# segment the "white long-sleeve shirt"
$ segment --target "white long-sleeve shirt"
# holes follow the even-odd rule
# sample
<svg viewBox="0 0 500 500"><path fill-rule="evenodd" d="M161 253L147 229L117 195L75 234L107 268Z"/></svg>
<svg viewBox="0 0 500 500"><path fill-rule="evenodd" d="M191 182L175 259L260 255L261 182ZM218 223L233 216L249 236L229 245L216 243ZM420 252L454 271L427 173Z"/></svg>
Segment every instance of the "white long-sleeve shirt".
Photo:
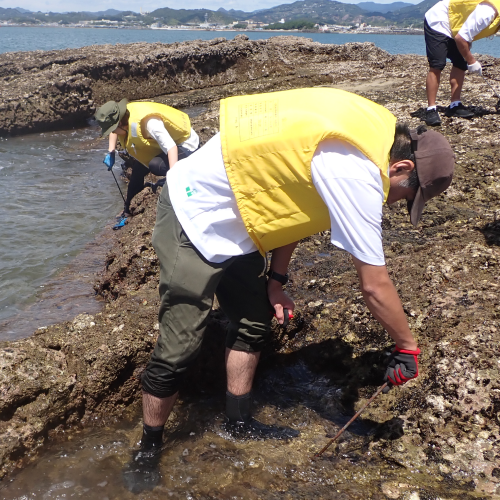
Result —
<svg viewBox="0 0 500 500"><path fill-rule="evenodd" d="M150 137L156 140L163 152L167 154L170 149L176 145L176 144L166 129L162 120L158 118L152 117L146 121L146 129ZM190 151L195 151L199 145L199 138L196 132L191 128L190 136L182 143L179 145Z"/></svg>
<svg viewBox="0 0 500 500"><path fill-rule="evenodd" d="M484 3L480 3L469 16L461 28L458 34L468 42L471 43L476 35L491 25L497 14L495 8L489 4ZM453 38L449 20L449 4L450 0L441 0L426 12L425 17L430 28L451 38Z"/></svg>

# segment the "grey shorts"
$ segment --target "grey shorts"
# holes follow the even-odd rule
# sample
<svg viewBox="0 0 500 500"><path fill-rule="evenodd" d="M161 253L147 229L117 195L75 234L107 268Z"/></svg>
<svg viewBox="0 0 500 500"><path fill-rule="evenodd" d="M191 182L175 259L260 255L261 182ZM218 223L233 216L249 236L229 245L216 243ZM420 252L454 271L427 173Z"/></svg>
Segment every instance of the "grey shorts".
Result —
<svg viewBox="0 0 500 500"><path fill-rule="evenodd" d="M231 349L250 352L260 352L268 340L274 311L268 299L266 278L264 274L264 258L257 252L242 256L233 257L220 264L208 262L198 251L190 241L179 222L170 202L166 184L158 200L156 223L152 240L160 262L160 278L159 291L161 299L159 314L160 336L142 378L143 391L162 398L175 394L178 390L184 373L200 351L203 336L215 294L222 309L229 319L229 324L226 337L226 346Z"/></svg>

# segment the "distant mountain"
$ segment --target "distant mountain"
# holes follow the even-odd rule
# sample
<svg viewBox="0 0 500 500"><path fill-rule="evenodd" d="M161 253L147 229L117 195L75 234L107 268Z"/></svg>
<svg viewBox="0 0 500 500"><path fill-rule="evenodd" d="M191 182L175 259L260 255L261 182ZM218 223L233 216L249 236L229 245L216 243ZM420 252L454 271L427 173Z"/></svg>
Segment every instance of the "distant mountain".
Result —
<svg viewBox="0 0 500 500"><path fill-rule="evenodd" d="M90 16L115 16L124 11L122 11L114 9L108 9L105 11L92 12L86 11L81 12Z"/></svg>
<svg viewBox="0 0 500 500"><path fill-rule="evenodd" d="M405 16L424 16L427 10L428 10L440 0L425 0L418 4L403 8L398 11L398 15Z"/></svg>
<svg viewBox="0 0 500 500"><path fill-rule="evenodd" d="M234 16L236 21L241 19L241 20L245 19L245 17L249 15L249 13L239 10L232 9L228 10L227 10L223 8L220 8L216 11L229 16ZM256 10L254 13L257 12Z"/></svg>
<svg viewBox="0 0 500 500"><path fill-rule="evenodd" d="M246 13L241 19L237 16L230 14L222 8L217 11L212 11L208 9L182 9L160 8L149 13L148 17L159 20L165 24L173 25L184 24L184 25L205 23L205 14L207 14L208 19L206 20L210 23L215 23L228 24L234 21L244 19Z"/></svg>
<svg viewBox="0 0 500 500"><path fill-rule="evenodd" d="M357 3L358 7L370 12L378 12L382 13L393 12L402 8L414 5L409 3L403 2L395 2L387 4L382 4L374 2L361 2Z"/></svg>
<svg viewBox="0 0 500 500"><path fill-rule="evenodd" d="M67 24L76 23L83 21L91 21L104 19L118 21L122 21L124 16L133 15L137 16L137 19L143 20L142 15L129 11L120 11L113 9L109 9L105 11L95 12L67 12L63 13L51 12L33 12L29 11L21 12L16 9L6 9L0 8L0 20L5 20L35 25L42 23L58 23L63 25Z"/></svg>
<svg viewBox="0 0 500 500"><path fill-rule="evenodd" d="M0 7L0 19L33 24L52 22L63 24L77 23L83 21L101 21L102 19L143 26L158 22L166 25L195 24L205 23L206 18L209 23L226 24L247 20L268 23L276 23L283 19L287 22L300 21L309 21L321 24L353 25L363 23L375 26L422 26L425 12L439 0L425 0L415 6L406 2L394 2L390 4L381 4L377 2L363 2L359 4L350 4L332 0L299 0L292 3L283 4L267 9L262 9L251 12L221 8L216 11L205 9L182 9L160 8L146 15L113 9L97 12L44 13L40 12L31 12L24 9L5 9Z"/></svg>
<svg viewBox="0 0 500 500"><path fill-rule="evenodd" d="M282 19L288 21L299 20L310 20L317 23L330 24L346 24L363 21L363 15L367 12L354 4L349 4L343 3L333 0L300 0L292 3L279 5L256 13L250 14L249 19L251 20L272 23L278 22Z"/></svg>
<svg viewBox="0 0 500 500"><path fill-rule="evenodd" d="M26 17L27 12L21 12L21 10L13 8L1 8L0 6L0 19L4 20L17 19L18 19Z"/></svg>
<svg viewBox="0 0 500 500"><path fill-rule="evenodd" d="M401 26L423 26L424 13L439 0L425 0L419 4L415 5L404 2L394 2L390 4L382 4L375 2L365 2L358 4L348 4L333 0L300 0L292 3L279 5L274 7L249 14L247 19L269 23L279 22L282 18L286 21L301 20L309 20L317 23L328 24L353 25L359 23L364 23L376 26L396 25ZM389 8L384 13L379 9Z"/></svg>
<svg viewBox="0 0 500 500"><path fill-rule="evenodd" d="M424 16L426 12L440 0L425 0L421 2L421 3L402 8L395 12L385 14L387 18L395 23L400 24L423 24Z"/></svg>
<svg viewBox="0 0 500 500"><path fill-rule="evenodd" d="M22 13L31 13L32 11L19 7L16 7L15 9Z"/></svg>

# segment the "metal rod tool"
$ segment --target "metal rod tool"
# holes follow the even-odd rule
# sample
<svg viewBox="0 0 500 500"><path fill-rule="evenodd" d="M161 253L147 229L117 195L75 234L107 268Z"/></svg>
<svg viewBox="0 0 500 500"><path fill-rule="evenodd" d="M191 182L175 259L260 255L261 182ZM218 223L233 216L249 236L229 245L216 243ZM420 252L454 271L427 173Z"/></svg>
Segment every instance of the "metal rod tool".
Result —
<svg viewBox="0 0 500 500"><path fill-rule="evenodd" d="M500 107L500 96L493 86L491 84L482 73L481 75L484 81L490 88L493 92L494 94L499 100L495 106L496 109L498 110Z"/></svg>
<svg viewBox="0 0 500 500"><path fill-rule="evenodd" d="M482 73L481 75L482 77L485 82L490 88L493 92L496 97L500 99L500 96L494 88Z"/></svg>
<svg viewBox="0 0 500 500"><path fill-rule="evenodd" d="M321 456L331 445L359 416L388 385L386 381L375 393L364 405L340 430L321 450L312 457L313 460Z"/></svg>
<svg viewBox="0 0 500 500"><path fill-rule="evenodd" d="M124 202L125 203L126 203L125 198L118 183L114 173L111 167L110 171L112 174L116 184L119 190L121 195Z"/></svg>

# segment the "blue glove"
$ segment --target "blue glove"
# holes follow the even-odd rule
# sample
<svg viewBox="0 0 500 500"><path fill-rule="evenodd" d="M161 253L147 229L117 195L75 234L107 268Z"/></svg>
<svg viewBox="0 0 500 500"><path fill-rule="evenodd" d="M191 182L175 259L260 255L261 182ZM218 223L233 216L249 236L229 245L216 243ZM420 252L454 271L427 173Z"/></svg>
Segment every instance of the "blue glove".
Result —
<svg viewBox="0 0 500 500"><path fill-rule="evenodd" d="M122 217L112 228L113 230L117 230L121 228L126 224L127 218L128 217Z"/></svg>
<svg viewBox="0 0 500 500"><path fill-rule="evenodd" d="M110 171L112 168L115 162L115 153L114 151L112 152L108 152L105 157L103 161L104 164L108 167L108 171Z"/></svg>

